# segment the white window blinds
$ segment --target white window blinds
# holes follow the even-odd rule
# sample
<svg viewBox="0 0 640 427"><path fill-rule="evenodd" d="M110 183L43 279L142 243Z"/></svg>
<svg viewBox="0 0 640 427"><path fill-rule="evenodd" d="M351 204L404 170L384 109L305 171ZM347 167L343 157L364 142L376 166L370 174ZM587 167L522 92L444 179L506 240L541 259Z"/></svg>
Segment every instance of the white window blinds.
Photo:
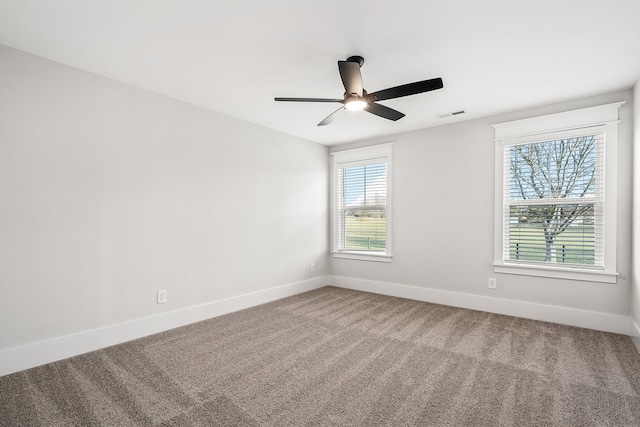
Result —
<svg viewBox="0 0 640 427"><path fill-rule="evenodd" d="M503 258L505 262L604 269L604 153L605 135L602 127L593 128L553 133L535 141L508 144L504 146L503 197Z"/></svg>
<svg viewBox="0 0 640 427"><path fill-rule="evenodd" d="M385 252L386 248L387 225L386 221L387 201L387 172L385 158L361 162L342 164L337 165L337 186L338 191L337 204L337 232L338 250L373 252Z"/></svg>

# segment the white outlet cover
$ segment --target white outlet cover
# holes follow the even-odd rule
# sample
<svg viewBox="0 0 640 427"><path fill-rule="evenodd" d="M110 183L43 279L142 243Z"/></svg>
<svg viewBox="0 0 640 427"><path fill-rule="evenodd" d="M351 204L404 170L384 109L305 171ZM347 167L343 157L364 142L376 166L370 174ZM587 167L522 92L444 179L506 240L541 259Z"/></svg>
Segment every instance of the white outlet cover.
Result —
<svg viewBox="0 0 640 427"><path fill-rule="evenodd" d="M167 295L166 290L159 290L157 293L157 303L159 304L166 303L167 299Z"/></svg>

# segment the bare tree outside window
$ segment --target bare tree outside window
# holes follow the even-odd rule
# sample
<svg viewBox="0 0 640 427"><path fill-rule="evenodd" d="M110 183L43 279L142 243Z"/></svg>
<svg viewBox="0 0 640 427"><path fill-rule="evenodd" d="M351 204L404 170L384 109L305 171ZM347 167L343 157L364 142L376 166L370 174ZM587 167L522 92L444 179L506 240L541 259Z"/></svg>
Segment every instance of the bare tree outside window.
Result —
<svg viewBox="0 0 640 427"><path fill-rule="evenodd" d="M538 261L548 263L594 264L594 252L596 233L594 229L595 217L597 213L597 134L510 146L508 151L509 169L509 184L510 260Z"/></svg>

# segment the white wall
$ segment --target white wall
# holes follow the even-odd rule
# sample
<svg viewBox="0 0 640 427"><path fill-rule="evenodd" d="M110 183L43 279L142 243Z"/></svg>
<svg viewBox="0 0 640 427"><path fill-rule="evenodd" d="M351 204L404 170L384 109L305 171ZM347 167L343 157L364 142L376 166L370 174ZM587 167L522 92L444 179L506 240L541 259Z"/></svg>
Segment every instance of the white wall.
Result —
<svg viewBox="0 0 640 427"><path fill-rule="evenodd" d="M632 318L631 333L634 343L640 352L640 106L637 104L640 99L640 78L634 88L633 95L636 102L633 112L634 119L633 154L633 162L634 166L633 173L633 235L632 240L633 244L632 249L633 260L632 277L631 314Z"/></svg>
<svg viewBox="0 0 640 427"><path fill-rule="evenodd" d="M283 134L14 50L0 45L0 350L159 314L183 308L320 277L328 273L327 147ZM168 290L168 303L158 306L155 301L157 289ZM316 263L316 273L310 274L309 264Z"/></svg>
<svg viewBox="0 0 640 427"><path fill-rule="evenodd" d="M389 285L361 282L363 286L377 286L381 291L393 292L393 285L409 285L417 288L397 295L423 295L428 299L492 311L505 312L560 322L563 317L539 315L535 313L559 307L568 309L576 320L592 312L590 327L598 328L602 313L608 314L613 324L601 328L607 330L628 330L631 258L631 215L632 91L628 90L574 101L442 126L369 141L334 147L333 151L386 142L395 142L393 157L393 239L394 257L392 263L380 263L331 258L330 265L333 284L358 284L353 278L385 283ZM493 273L494 179L494 134L492 124L607 103L616 101L628 102L620 109L619 145L618 268L620 276L616 284L610 284L498 274ZM497 277L497 290L488 290L487 283L489 277ZM531 304L512 304L508 301L517 301ZM518 312L520 308L528 310L527 314ZM500 301L479 297L500 298Z"/></svg>

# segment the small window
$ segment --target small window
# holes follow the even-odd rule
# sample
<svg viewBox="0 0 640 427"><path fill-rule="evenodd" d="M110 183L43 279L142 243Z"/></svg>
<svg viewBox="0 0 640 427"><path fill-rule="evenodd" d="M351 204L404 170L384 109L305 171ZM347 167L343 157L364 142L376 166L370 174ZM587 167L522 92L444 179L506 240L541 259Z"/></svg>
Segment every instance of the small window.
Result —
<svg viewBox="0 0 640 427"><path fill-rule="evenodd" d="M496 231L494 268L496 272L608 282L616 282L616 190L617 114L621 102L558 114L496 125Z"/></svg>
<svg viewBox="0 0 640 427"><path fill-rule="evenodd" d="M379 261L391 261L390 218L391 194L391 143L376 146L331 153L333 157L333 182L332 186L333 204L332 224L333 234L333 252L334 257Z"/></svg>

